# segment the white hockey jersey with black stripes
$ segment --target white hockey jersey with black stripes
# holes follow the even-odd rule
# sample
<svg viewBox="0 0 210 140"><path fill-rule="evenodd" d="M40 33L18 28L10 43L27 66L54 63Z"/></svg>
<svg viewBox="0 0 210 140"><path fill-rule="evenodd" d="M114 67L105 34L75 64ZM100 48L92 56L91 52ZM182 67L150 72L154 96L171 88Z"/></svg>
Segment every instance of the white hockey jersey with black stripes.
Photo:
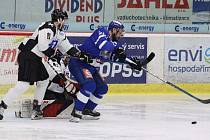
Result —
<svg viewBox="0 0 210 140"><path fill-rule="evenodd" d="M68 40L64 32L58 29L50 22L45 22L41 24L32 35L31 37L23 41L24 47L23 47L20 49L21 51L25 49L29 50L36 54L37 56L41 57L45 57L45 54L42 52L45 51L49 48L55 49L59 49L61 53L65 54L68 50L72 48L73 46Z"/></svg>

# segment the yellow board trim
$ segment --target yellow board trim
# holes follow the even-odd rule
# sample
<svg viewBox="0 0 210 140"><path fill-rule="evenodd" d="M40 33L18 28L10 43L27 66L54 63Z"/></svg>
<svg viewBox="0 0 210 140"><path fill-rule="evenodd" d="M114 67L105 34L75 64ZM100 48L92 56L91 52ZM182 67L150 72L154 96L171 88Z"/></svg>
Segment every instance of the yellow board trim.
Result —
<svg viewBox="0 0 210 140"><path fill-rule="evenodd" d="M0 96L4 96L2 95L6 94L7 91L15 85L13 84L9 84L11 85L0 85ZM29 87L29 88L26 92L25 94L24 92L24 96L29 96L34 95L34 86L33 86Z"/></svg>
<svg viewBox="0 0 210 140"><path fill-rule="evenodd" d="M111 84L113 85L109 85L109 94L180 94L180 91L167 84ZM176 84L176 85L190 93L195 94L210 94L210 84L206 83L202 83L196 84L192 83L194 84Z"/></svg>
<svg viewBox="0 0 210 140"><path fill-rule="evenodd" d="M110 84L108 94L180 94L180 91L166 84ZM197 84L194 83L190 84L175 84L178 86L183 89L192 94L210 94L210 84L206 83L201 83ZM0 95L3 96L10 88L14 86L15 85L0 85ZM28 96L29 95L33 95L34 91L34 86L31 86L26 92L24 95Z"/></svg>

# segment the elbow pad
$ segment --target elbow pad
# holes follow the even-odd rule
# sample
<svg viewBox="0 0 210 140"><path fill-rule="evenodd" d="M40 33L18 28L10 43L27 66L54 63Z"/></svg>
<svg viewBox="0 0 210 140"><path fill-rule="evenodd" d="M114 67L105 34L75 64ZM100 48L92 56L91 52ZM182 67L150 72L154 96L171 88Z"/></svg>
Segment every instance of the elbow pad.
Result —
<svg viewBox="0 0 210 140"><path fill-rule="evenodd" d="M48 50L42 51L47 57L51 57L55 54L55 50L51 48L46 49Z"/></svg>
<svg viewBox="0 0 210 140"><path fill-rule="evenodd" d="M111 60L112 53L106 50L102 51L100 51L100 55L103 59L108 60L110 59Z"/></svg>

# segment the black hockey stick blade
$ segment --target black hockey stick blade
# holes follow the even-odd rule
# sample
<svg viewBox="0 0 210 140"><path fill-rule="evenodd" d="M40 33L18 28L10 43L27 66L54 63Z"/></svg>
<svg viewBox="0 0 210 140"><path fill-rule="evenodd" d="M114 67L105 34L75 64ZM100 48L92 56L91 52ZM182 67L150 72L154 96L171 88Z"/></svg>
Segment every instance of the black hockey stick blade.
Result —
<svg viewBox="0 0 210 140"><path fill-rule="evenodd" d="M209 104L210 103L210 99L206 99L206 100L199 99L200 102L204 104Z"/></svg>
<svg viewBox="0 0 210 140"><path fill-rule="evenodd" d="M152 61L155 56L155 53L153 52L151 52L147 58L143 60L140 64L143 66L147 65L148 63ZM124 59L129 63L131 63L137 65L135 62L128 58Z"/></svg>
<svg viewBox="0 0 210 140"><path fill-rule="evenodd" d="M143 61L142 61L141 65L144 66L148 64L148 63L152 61L155 56L155 53L153 52L151 52L149 56Z"/></svg>

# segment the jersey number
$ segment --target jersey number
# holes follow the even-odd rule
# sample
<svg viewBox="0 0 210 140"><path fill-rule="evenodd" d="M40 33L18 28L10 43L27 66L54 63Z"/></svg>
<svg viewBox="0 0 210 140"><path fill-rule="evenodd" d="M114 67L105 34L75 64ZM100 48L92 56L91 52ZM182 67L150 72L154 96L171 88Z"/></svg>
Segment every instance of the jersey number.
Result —
<svg viewBox="0 0 210 140"><path fill-rule="evenodd" d="M55 48L57 46L58 42L58 40L52 40L51 44L50 42L49 45L50 48Z"/></svg>

